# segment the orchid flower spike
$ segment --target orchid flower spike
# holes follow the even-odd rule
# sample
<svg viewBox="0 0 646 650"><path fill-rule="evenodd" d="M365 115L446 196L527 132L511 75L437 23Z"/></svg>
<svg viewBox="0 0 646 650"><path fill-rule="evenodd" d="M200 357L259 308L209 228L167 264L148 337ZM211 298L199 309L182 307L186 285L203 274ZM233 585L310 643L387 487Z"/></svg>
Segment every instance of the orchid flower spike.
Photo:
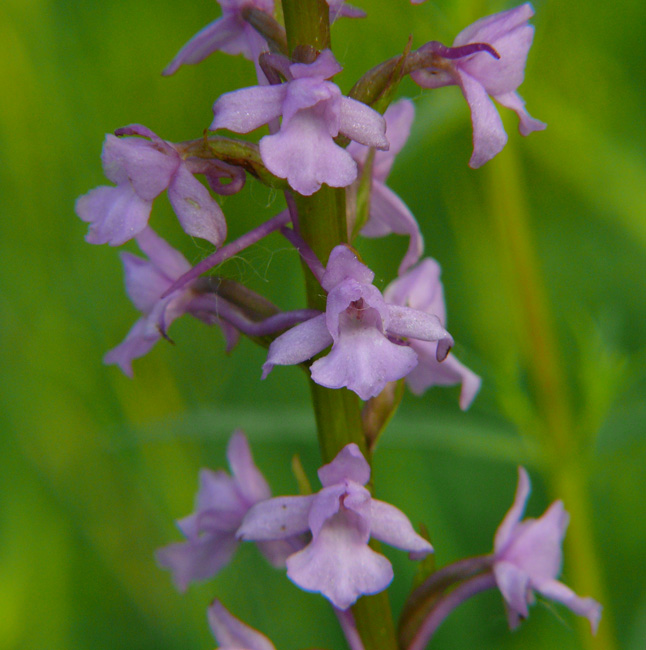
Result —
<svg viewBox="0 0 646 650"><path fill-rule="evenodd" d="M406 382L413 394L420 395L431 386L461 384L460 407L463 411L468 408L478 392L481 384L481 378L465 366L452 354L441 363L437 361L437 342L410 339L409 345L418 355L418 364L406 377ZM430 258L426 258L416 266L391 283L384 291L384 297L387 302L412 308L436 316L444 327L446 324L446 309L443 288L440 278L441 269L438 263Z"/></svg>
<svg viewBox="0 0 646 650"><path fill-rule="evenodd" d="M241 431L235 431L227 446L227 458L233 476L224 472L205 469L200 470L200 486L197 494L195 512L177 522L179 529L188 540L184 542L174 543L157 550L156 558L159 565L171 571L174 582L179 590L185 591L190 582L207 579L213 576L230 561L239 544L236 532L249 508L253 505L269 498L271 494L268 484L254 463L247 439ZM267 559L276 566L284 566L285 559L294 549L294 545L284 539L276 541L260 542L258 546Z"/></svg>
<svg viewBox="0 0 646 650"><path fill-rule="evenodd" d="M384 556L372 550L367 544L371 536L393 546L409 551L411 559L421 559L433 551L431 544L416 533L407 517L394 506L372 498L365 486L370 477L370 467L356 444L352 443L342 449L332 462L320 468L318 474L323 487L317 494L305 496L278 497L257 504L249 510L237 534L244 540L261 541L278 540L311 531L312 540L306 547L287 558L287 575L295 584L308 591L321 592L337 609L346 610L362 595L378 593L387 587L393 577L392 565Z"/></svg>
<svg viewBox="0 0 646 650"><path fill-rule="evenodd" d="M414 339L437 342L436 359L444 361L454 341L435 315L398 305L387 303L380 291L372 284L374 273L359 261L353 250L342 244L332 250L321 284L328 293L326 312L298 325L276 338L269 347L267 360L263 366L264 379L275 365L289 365L303 362L332 345L328 355L314 362L310 368L313 381L329 388L347 387L366 400L379 394L388 382L407 376L415 367L418 361L416 352L405 339Z"/></svg>
<svg viewBox="0 0 646 650"><path fill-rule="evenodd" d="M246 88L224 94L214 104L214 119L210 128L214 130L225 128L238 133L248 133L282 115L280 132L262 138L259 144L262 160L269 171L278 177L286 179L291 187L302 195L311 195L325 183L333 187L349 186L357 177L357 165L349 153L333 141L340 134L365 145L382 149L388 148L383 117L365 104L342 95L338 86L327 80L342 70L330 50L324 50L312 64L296 63L289 65L288 73L291 78L284 84Z"/></svg>
<svg viewBox="0 0 646 650"><path fill-rule="evenodd" d="M524 137L535 131L545 129L546 125L530 116L525 108L525 102L516 91L523 81L527 55L533 39L534 29L527 21L535 14L530 3L526 3L518 7L483 18L465 29L456 38L451 49L434 42L421 47L434 55L434 63L432 67L412 72L411 76L416 83L425 88L436 88L448 85L459 85L471 109L474 149L469 164L472 168L480 167L502 150L508 139L491 97L502 105L515 111L520 119L519 130Z"/></svg>
<svg viewBox="0 0 646 650"><path fill-rule="evenodd" d="M199 296L193 289L194 283L190 283L162 298L173 282L190 270L191 266L181 253L173 248L147 226L135 239L148 260L126 252L121 254L125 272L126 289L133 303L142 314L122 343L108 352L103 359L106 364L117 364L127 376L132 376L132 360L145 355L164 336L171 323L182 315L188 313L208 324L218 324L223 331L229 351L236 343L240 335L235 328L218 317L217 297L210 295Z"/></svg>
<svg viewBox="0 0 646 650"><path fill-rule="evenodd" d="M219 600L215 599L208 609L208 620L213 634L217 641L219 650L275 650L275 647L267 637L241 621L230 613Z"/></svg>
<svg viewBox="0 0 646 650"><path fill-rule="evenodd" d="M577 614L588 618L593 633L596 632L601 615L601 605L591 598L580 598L568 587L555 579L561 571L562 559L562 545L569 519L561 501L555 501L540 518L521 520L530 490L530 482L526 469L519 467L518 486L513 504L497 530L494 542L494 576L505 602L510 628L516 628L520 621L528 616L528 605L533 604L535 591L550 599L560 602Z"/></svg>
<svg viewBox="0 0 646 650"><path fill-rule="evenodd" d="M361 235L367 237L381 237L391 233L410 236L409 247L399 267L399 274L403 273L418 261L423 252L423 239L416 219L400 198L386 186L385 182L391 170L395 157L403 147L409 136L414 116L414 105L409 99L402 99L389 107L384 114L386 125L386 135L390 146L387 151L376 151L373 158L369 218L361 230ZM370 148L353 141L346 149L357 163L361 172L366 162ZM355 182L352 187L356 193L358 183Z"/></svg>
<svg viewBox="0 0 646 650"><path fill-rule="evenodd" d="M215 179L221 176L222 163L216 160L208 161L192 159L184 160L171 143L164 141L146 127L136 124L117 130L115 135L108 134L103 147L102 161L105 174L117 187L105 186L96 188L76 200L76 212L82 220L91 223L86 239L90 243L120 245L136 236L147 226L153 201L166 188L169 200L185 232L189 235L206 239L217 247L225 240L227 229L225 218L218 204L203 185L193 175L200 172ZM122 138L117 135L142 136Z"/></svg>

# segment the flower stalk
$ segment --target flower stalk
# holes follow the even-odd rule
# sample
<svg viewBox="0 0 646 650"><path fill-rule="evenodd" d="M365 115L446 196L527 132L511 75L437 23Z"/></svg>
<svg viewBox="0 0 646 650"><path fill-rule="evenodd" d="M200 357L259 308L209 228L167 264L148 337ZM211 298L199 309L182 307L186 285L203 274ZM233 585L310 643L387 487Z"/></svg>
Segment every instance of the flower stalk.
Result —
<svg viewBox="0 0 646 650"><path fill-rule="evenodd" d="M310 380L310 386L318 433L319 444L324 462L329 463L346 444L355 442L370 464L370 460L362 425L360 401L356 394L344 388L336 390L323 387ZM322 263L326 264L331 251L336 246L349 240L346 216L346 193L344 188L331 188L325 185L311 196L292 194L298 217L298 233ZM289 49L292 54L305 46L319 51L330 47L329 6L325 0L283 0L282 4ZM352 608L357 630L366 650L396 650L397 644L392 614L386 591L375 595L361 597ZM307 303L309 308L325 310L326 300L321 285L304 262Z"/></svg>

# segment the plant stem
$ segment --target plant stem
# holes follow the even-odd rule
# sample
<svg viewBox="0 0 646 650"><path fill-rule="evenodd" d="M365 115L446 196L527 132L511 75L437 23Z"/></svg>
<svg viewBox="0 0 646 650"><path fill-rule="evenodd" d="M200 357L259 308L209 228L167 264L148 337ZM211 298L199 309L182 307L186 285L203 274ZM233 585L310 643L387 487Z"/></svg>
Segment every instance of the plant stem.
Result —
<svg viewBox="0 0 646 650"><path fill-rule="evenodd" d="M329 8L326 0L283 0L282 4L289 52L293 55L298 46L309 46L319 51L330 47Z"/></svg>
<svg viewBox="0 0 646 650"><path fill-rule="evenodd" d="M362 426L360 401L356 394L346 389L328 389L309 380L317 425L320 449L324 462L329 463L343 447L352 442L357 444L368 461L371 460ZM298 228L301 236L321 262L326 263L333 246L347 242L347 232L344 190L324 187L309 198L295 194L293 198L298 212ZM357 628L366 650L397 650L397 643L391 609L386 591L372 596L362 596L352 608ZM306 264L303 262L306 284L308 307L325 311L326 299L324 291ZM379 546L370 542L373 548Z"/></svg>
<svg viewBox="0 0 646 650"><path fill-rule="evenodd" d="M288 205L294 205L298 216L294 221L294 228L324 266L327 262L330 253L335 246L347 242L347 231L345 189L325 186L311 196L302 196L295 193L288 198ZM357 395L345 389L333 390L318 385L310 380L311 389L323 462L329 463L346 444L355 442L370 462L361 420L360 402ZM282 0L282 4L289 50L295 59L308 62L314 59L316 52L330 47L329 6L325 0ZM365 650L397 650L397 643L388 596L386 591L375 595L361 597L351 609ZM326 307L325 292L307 265L303 262L308 307L324 311Z"/></svg>

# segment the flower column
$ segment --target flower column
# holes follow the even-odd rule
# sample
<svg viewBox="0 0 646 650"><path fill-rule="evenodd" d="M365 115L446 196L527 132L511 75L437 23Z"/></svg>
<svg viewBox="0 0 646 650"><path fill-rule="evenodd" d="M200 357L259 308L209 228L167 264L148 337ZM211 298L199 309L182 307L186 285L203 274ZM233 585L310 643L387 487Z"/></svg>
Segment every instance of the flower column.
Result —
<svg viewBox="0 0 646 650"><path fill-rule="evenodd" d="M324 462L329 463L344 446L352 442L357 444L366 458L370 461L361 422L359 400L356 394L346 389L331 390L310 381L320 446ZM347 241L345 189L325 186L310 196L293 195L301 236L325 265L334 246ZM282 0L289 51L293 59L305 63L313 62L316 53L330 47L329 6L325 0ZM366 650L395 650L397 646L391 611L386 591L376 595L362 597L352 608L358 630ZM304 264L308 306L325 311L325 299L319 283Z"/></svg>

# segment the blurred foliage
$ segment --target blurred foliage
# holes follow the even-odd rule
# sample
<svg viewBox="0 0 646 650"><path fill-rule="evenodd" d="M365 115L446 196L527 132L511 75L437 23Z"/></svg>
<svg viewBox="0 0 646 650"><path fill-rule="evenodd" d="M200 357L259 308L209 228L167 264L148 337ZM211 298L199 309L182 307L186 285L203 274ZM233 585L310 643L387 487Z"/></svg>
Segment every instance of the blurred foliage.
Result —
<svg viewBox="0 0 646 650"><path fill-rule="evenodd" d="M205 608L215 594L246 621L268 634L279 648L344 647L331 610L319 596L301 593L246 545L219 577L180 596L153 562L153 549L179 538L172 521L191 511L200 466L223 467L225 442L234 427L244 427L276 494L298 489L286 468L297 451L314 486L318 456L307 388L299 370L278 367L265 382L258 382L264 352L245 341L228 357L220 333L187 318L173 325L174 347L163 342L136 364L134 381L102 363L102 354L121 340L137 316L125 294L117 252L83 242L86 226L73 213L75 197L104 182L99 157L103 135L131 122L142 122L169 141L198 137L211 120L210 106L220 93L254 83L253 68L242 59L218 54L165 80L159 73L190 35L219 15L214 2L35 0L4 0L0 6L0 248L0 431L0 647L10 649L211 648L214 644L206 625ZM418 116L411 140L398 159L389 182L419 218L429 253L441 262L456 356L484 377L482 392L467 415L457 409L457 389L434 390L421 398L407 397L376 452L375 473L378 494L428 526L440 565L464 555L489 551L496 526L513 498L517 462L528 464L536 488L528 512L537 516L557 494L556 459L541 441L551 410L536 389L531 341L525 335L499 205L516 195L515 210L524 217L551 323L550 356L558 361L559 399L569 411L567 434L583 451L586 504L566 503L575 520L580 506L590 514L587 530L603 593L590 593L605 604L604 643L616 633L617 647L638 650L646 638L646 513L642 499L646 491L646 347L646 130L643 115L646 63L640 26L646 23L644 2L536 1L536 38L521 92L532 114L550 124L547 131L521 139L512 116L504 116L511 141L507 151L480 171L469 170L470 125L467 107L456 87L425 93L406 81L401 93L414 99ZM415 47L432 38L448 43L466 24L511 5L485 0L439 0L414 8L405 0L355 0L369 15L364 21L340 21L333 29L335 52L345 69L338 81L346 91L366 68L402 50L411 31ZM589 645L568 611L540 603L519 631L509 635L499 595L486 593L461 608L440 629L433 648L579 648ZM224 272L264 292L283 308L298 307L302 300L298 259L277 236L224 265ZM250 182L241 195L223 200L232 238L278 211L283 198ZM407 242L394 237L361 245L382 286L393 277ZM164 197L154 204L153 224L195 263L210 251L203 242L183 238ZM397 570L391 598L400 609L415 569L401 553L387 551ZM569 577L576 548L566 557L565 580Z"/></svg>

